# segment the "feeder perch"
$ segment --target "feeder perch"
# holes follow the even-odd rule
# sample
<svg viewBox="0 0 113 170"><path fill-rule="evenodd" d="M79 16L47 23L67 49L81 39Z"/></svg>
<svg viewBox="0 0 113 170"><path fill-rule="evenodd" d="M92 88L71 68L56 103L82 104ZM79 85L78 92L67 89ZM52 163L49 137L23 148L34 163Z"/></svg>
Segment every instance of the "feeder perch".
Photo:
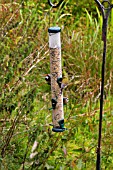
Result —
<svg viewBox="0 0 113 170"><path fill-rule="evenodd" d="M48 85L51 85L51 78L50 74L47 74L45 78L46 81Z"/></svg>
<svg viewBox="0 0 113 170"><path fill-rule="evenodd" d="M60 88L61 88L62 81L62 77L58 77L57 80L57 82Z"/></svg>

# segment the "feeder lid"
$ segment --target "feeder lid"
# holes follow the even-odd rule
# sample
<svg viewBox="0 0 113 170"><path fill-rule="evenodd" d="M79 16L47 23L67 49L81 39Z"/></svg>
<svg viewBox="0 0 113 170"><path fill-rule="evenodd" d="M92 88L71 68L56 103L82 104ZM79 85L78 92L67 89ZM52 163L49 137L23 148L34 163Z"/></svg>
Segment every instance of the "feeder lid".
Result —
<svg viewBox="0 0 113 170"><path fill-rule="evenodd" d="M59 27L50 27L48 30L49 33L56 33L61 32L61 28Z"/></svg>

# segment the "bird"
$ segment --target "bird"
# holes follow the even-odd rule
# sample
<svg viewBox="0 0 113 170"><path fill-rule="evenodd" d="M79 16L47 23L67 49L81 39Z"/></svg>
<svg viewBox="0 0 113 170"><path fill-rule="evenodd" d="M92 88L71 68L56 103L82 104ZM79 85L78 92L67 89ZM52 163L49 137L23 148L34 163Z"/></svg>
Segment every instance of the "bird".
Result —
<svg viewBox="0 0 113 170"><path fill-rule="evenodd" d="M66 77L62 79L61 88L61 94L64 88L65 89L67 87L68 83L68 79Z"/></svg>
<svg viewBox="0 0 113 170"><path fill-rule="evenodd" d="M62 78L62 76L61 76L57 78L57 82L59 86L60 89L61 87L61 93L63 89L67 87L68 83L68 78L66 76ZM51 85L51 75L49 74L47 74L45 78L46 81L48 85Z"/></svg>

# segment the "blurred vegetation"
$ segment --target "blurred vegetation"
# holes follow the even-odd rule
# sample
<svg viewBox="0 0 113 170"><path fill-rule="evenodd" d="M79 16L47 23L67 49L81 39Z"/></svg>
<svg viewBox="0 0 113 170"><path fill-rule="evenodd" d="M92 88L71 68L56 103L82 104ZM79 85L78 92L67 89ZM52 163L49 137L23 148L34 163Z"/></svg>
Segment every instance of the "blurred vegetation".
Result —
<svg viewBox="0 0 113 170"><path fill-rule="evenodd" d="M94 170L96 162L96 151L98 135L100 86L103 43L101 40L101 34L102 18L98 10L94 1L89 2L85 0L81 1L67 0L57 9L53 9L48 5L47 0L40 1L38 0L1 0L0 5L0 91L0 170L31 170L42 169L71 170L71 169L80 170ZM57 25L60 26L62 30L61 34L62 48L62 59L63 75L68 77L69 81L68 85L64 92L64 96L69 97L69 102L65 108L64 106L65 120L65 126L68 130L62 133L56 133L52 132L50 124L52 120L52 112L48 109L52 106L50 101L51 97L50 87L45 83L45 75L50 72L48 37L48 27ZM109 20L108 34L105 84L104 109L103 117L102 140L102 169L113 170L113 127L113 97L112 99L113 91L113 28L113 10Z"/></svg>

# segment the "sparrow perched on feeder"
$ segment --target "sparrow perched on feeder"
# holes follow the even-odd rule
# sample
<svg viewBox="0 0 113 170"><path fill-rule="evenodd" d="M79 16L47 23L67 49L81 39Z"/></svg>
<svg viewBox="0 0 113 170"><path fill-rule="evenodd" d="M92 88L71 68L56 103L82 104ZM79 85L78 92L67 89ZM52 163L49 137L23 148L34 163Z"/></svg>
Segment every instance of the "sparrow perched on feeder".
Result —
<svg viewBox="0 0 113 170"><path fill-rule="evenodd" d="M47 74L45 78L46 81L48 85L51 85L51 78L50 74Z"/></svg>

